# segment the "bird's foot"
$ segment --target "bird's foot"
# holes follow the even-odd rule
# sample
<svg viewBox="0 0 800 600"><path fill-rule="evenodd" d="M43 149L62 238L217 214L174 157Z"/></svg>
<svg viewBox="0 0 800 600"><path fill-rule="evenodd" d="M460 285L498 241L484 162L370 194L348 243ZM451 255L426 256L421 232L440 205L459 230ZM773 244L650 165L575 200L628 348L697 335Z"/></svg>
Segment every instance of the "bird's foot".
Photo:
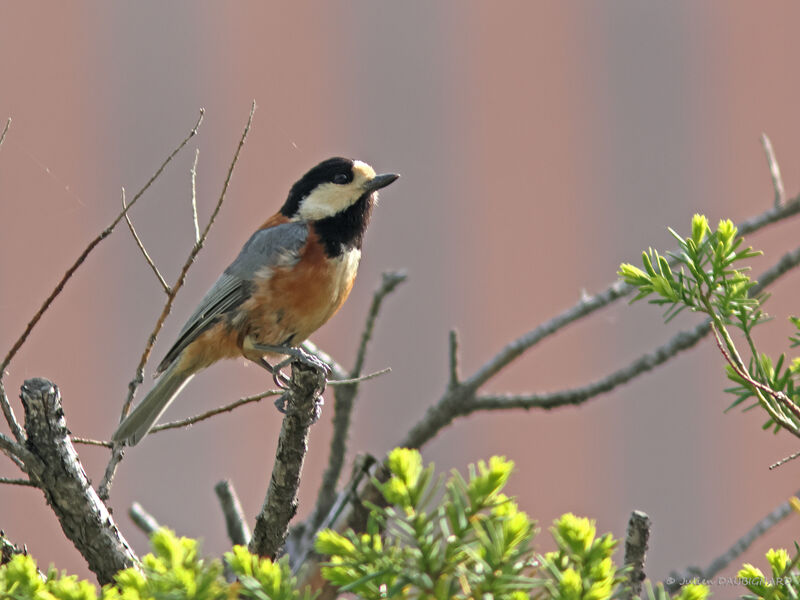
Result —
<svg viewBox="0 0 800 600"><path fill-rule="evenodd" d="M310 367L323 372L326 378L332 373L330 367L315 356L298 347L278 346L254 344L253 348L260 352L275 354L282 354L289 357L273 366L269 364L266 360L262 358L261 364L273 374L273 379L277 386L286 390L289 380L280 370L289 365L292 361L296 360Z"/></svg>
<svg viewBox="0 0 800 600"><path fill-rule="evenodd" d="M314 412L311 423L312 424L317 422L321 416L324 403L324 399L322 395L320 395L315 399ZM275 400L274 405L281 414L287 414L288 403L287 400L289 396L285 393Z"/></svg>

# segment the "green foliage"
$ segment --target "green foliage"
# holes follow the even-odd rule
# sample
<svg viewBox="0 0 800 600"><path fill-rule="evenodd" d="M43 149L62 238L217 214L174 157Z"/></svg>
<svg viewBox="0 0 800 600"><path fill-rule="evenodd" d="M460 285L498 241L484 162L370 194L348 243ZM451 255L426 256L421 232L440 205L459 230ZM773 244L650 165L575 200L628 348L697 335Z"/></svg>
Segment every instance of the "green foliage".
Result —
<svg viewBox="0 0 800 600"><path fill-rule="evenodd" d="M389 456L390 479L379 487L390 507L373 506L367 533L324 531L317 537L316 550L331 559L323 569L323 575L343 591L365 599L390 598L484 598L521 600L529 598L568 600L603 600L618 596L625 585L624 572L615 566L612 555L618 543L609 533L597 538L595 523L568 513L556 521L551 531L558 550L542 557L534 554L531 545L536 526L503 491L514 466L511 461L498 457L470 466L467 480L454 470L447 480L435 479L433 465L423 468L421 456L416 450L396 449ZM676 597L684 600L703 600L709 590L700 585L693 596L691 587ZM670 600L662 588L657 600Z"/></svg>
<svg viewBox="0 0 800 600"><path fill-rule="evenodd" d="M319 534L315 549L331 558L323 568L323 575L351 597L368 599L407 598L542 600L607 600L620 597L627 587L626 570L618 568L612 559L619 542L610 534L598 535L594 521L567 513L556 520L550 530L557 549L542 556L532 552L535 525L503 491L513 469L513 462L499 456L470 466L467 479L454 471L447 480L435 479L433 465L423 468L421 456L416 450L397 449L388 457L392 478L380 487L385 496L399 500L388 508L373 506L367 533L324 531ZM151 537L153 553L142 558L141 570L130 568L117 573L114 584L99 589L91 583L53 570L42 576L31 556L19 554L0 567L0 598L12 600L176 600L181 599L208 600L246 598L257 600L314 600L311 590L300 591L286 561L275 562L252 555L245 547L236 546L224 556L228 571L237 579L232 583L225 581L221 561L201 559L198 541L179 537L164 528ZM771 571L769 578L753 565L745 564L739 573L740 583L755 595L745 598L771 600L800 598L799 546L793 560L785 550L770 550L766 555ZM710 594L707 586L695 584L685 586L672 599L660 584L654 587L646 581L641 600L705 600Z"/></svg>
<svg viewBox="0 0 800 600"><path fill-rule="evenodd" d="M217 561L206 562L198 557L198 541L187 538L179 538L169 530L163 528L151 536L152 553L142 559L142 571L130 568L117 573L116 580L119 590L124 590L124 597L131 600L173 597L177 595L184 598L221 599L229 596L228 587L222 579L222 565ZM108 598L114 597L114 588L108 588Z"/></svg>
<svg viewBox="0 0 800 600"><path fill-rule="evenodd" d="M796 379L800 370L800 359L795 359L784 369L785 355L781 355L776 361L757 351L752 333L754 327L768 318L761 308L767 296L763 294L751 298L750 291L756 283L748 275L749 268L740 264L744 261L761 253L743 245L744 239L737 236L738 230L730 220L720 220L716 230L712 231L705 216L695 214L692 220L691 236L684 238L670 229L679 244L679 252L670 254L672 263L652 248L643 253L643 270L627 263L620 266L619 276L638 291L632 302L651 296L650 303L667 306L665 317L668 322L684 309L707 314L711 319L717 342L728 363L726 367L727 376L736 385L726 390L736 397L728 409L744 404L746 410L760 404L770 416L763 428L773 428L777 432L782 426L800 436L800 390L796 389ZM732 326L742 331L751 356L746 365L728 330ZM800 345L800 319L791 317L796 332L790 339L792 346Z"/></svg>
<svg viewBox="0 0 800 600"><path fill-rule="evenodd" d="M710 596L710 592L709 587L703 584L691 583L682 587L678 594L672 597L672 600L704 600ZM661 583L654 588L650 582L644 582L645 594L641 596L641 600L670 600L670 596L666 591Z"/></svg>
<svg viewBox="0 0 800 600"><path fill-rule="evenodd" d="M568 599L597 600L610 597L616 585L624 581L623 572L615 567L612 558L617 542L609 533L597 539L595 522L567 513L555 521L550 531L560 550L546 554L541 560L542 570L550 576L550 580L546 582L547 597Z"/></svg>
<svg viewBox="0 0 800 600"><path fill-rule="evenodd" d="M151 537L152 553L143 558L141 571L132 568L121 571L115 576L115 585L106 585L98 593L102 600L188 599L203 600L250 598L261 600L311 600L314 596L307 590L302 594L297 589L297 582L284 561L274 562L254 556L239 545L226 555L226 563L238 581L230 584L224 580L222 564L218 560L206 561L199 557L198 541L186 538L179 538L169 530L163 528ZM98 589L90 582L52 570L44 578L38 573L34 559L26 555L15 555L9 563L0 567L0 598L16 600L97 600Z"/></svg>
<svg viewBox="0 0 800 600"><path fill-rule="evenodd" d="M97 589L87 581L79 581L76 576L59 575L55 570L51 570L45 577L41 577L33 558L27 555L20 554L13 557L10 562L0 568L0 598L18 600L34 599L39 600L95 600L97 596Z"/></svg>
<svg viewBox="0 0 800 600"><path fill-rule="evenodd" d="M390 454L387 464L393 476L379 487L390 507L373 506L367 533L360 535L350 531L342 534L329 530L321 532L316 543L316 551L332 557L323 570L323 576L342 588L364 598L399 598L425 596L436 598L469 598L490 595L496 598L527 598L525 591L534 588L531 543L535 530L534 524L502 491L513 468L512 462L499 456L471 467L467 481L455 471L444 484L444 499L437 504L432 501L442 487L441 479L434 481L433 465L423 468L420 454L416 450L396 449Z"/></svg>
<svg viewBox="0 0 800 600"><path fill-rule="evenodd" d="M677 239L680 249L679 253L668 253L676 263L675 267L671 266L668 260L652 248L642 254L644 271L630 264L621 264L618 274L625 282L637 288L638 293L633 302L655 294L650 303L668 306L665 316L668 322L684 308L706 313L722 323L748 329L765 318L759 309L759 298L750 298L748 292L756 283L747 275L748 267L734 268L734 264L761 254L749 247L742 248L743 238L736 237L737 229L730 220L721 220L716 231L712 231L705 216L695 214L693 219L691 236L684 238L671 229L670 233Z"/></svg>
<svg viewBox="0 0 800 600"><path fill-rule="evenodd" d="M784 549L770 549L765 555L770 568L770 575L766 576L760 569L750 564L744 564L737 576L740 583L746 587L753 595L746 595L742 597L751 600L761 599L768 600L777 600L794 599L800 597L800 573L797 568L800 557L800 547L795 543L795 559L790 559L789 553Z"/></svg>

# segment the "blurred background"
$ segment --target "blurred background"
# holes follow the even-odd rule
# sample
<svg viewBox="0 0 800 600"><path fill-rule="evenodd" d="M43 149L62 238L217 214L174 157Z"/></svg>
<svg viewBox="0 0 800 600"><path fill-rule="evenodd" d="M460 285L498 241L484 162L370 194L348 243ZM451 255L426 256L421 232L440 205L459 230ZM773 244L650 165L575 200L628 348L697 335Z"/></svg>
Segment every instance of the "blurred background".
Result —
<svg viewBox="0 0 800 600"><path fill-rule="evenodd" d="M173 282L192 244L189 170L199 147L197 190L201 222L210 216L254 98L259 108L221 213L160 337L152 358L160 360L193 307L258 224L280 207L291 184L311 166L332 154L356 157L404 177L384 193L367 236L359 279L345 308L311 339L347 366L351 366L370 298L384 270L406 268L409 279L386 302L368 355L367 370L392 366L391 374L362 385L351 436L347 472L355 453L385 454L446 388L447 331L461 332L462 372L469 375L508 342L614 281L620 261L638 261L643 247L672 248L667 225L686 232L693 212L740 221L770 208L774 194L759 137L764 131L772 138L790 198L800 192L800 125L796 3L590 2L352 2L344 3L164 2L0 5L0 120L14 119L0 154L0 352L3 356L66 268L119 211L121 186L132 197L206 109L201 131L131 212L139 234L168 280ZM473 415L456 421L423 450L443 471L503 453L518 464L509 489L540 523L539 550L551 548L547 526L566 510L597 519L598 529L623 536L630 511L643 510L653 518L647 574L660 580L672 569L707 564L800 486L800 460L771 473L767 466L799 448L791 436L762 433L762 414L730 412L721 358L710 339L660 369L578 408ZM148 335L166 299L123 224L86 261L12 363L4 380L20 414L16 391L26 378L44 375L59 384L70 429L77 435L109 439ZM111 504L124 534L141 554L148 543L125 514L134 499L178 533L203 538L205 553L218 556L229 547L212 485L232 478L251 523L265 496L280 419L269 400L181 431L154 435L126 454L112 490ZM621 302L548 339L501 373L485 392L551 391L586 384L631 361L697 320L685 314L666 327L657 308ZM37 489L1 486L0 528L45 564L89 575ZM166 416L182 418L272 386L260 369L232 360L198 375ZM778 317L758 333L764 351L784 351L800 273L775 284L767 310ZM332 395L314 430L301 491L300 518L311 509L329 448ZM748 241L768 252L754 267L757 274L797 242L797 219L767 229ZM800 528L794 515L725 571L731 576L744 559L762 565L769 546L790 547ZM99 483L108 453L103 448L78 448L92 480ZM734 597L740 591L715 587L716 597ZM150 364L138 400L152 386ZM0 475L19 475L6 459Z"/></svg>

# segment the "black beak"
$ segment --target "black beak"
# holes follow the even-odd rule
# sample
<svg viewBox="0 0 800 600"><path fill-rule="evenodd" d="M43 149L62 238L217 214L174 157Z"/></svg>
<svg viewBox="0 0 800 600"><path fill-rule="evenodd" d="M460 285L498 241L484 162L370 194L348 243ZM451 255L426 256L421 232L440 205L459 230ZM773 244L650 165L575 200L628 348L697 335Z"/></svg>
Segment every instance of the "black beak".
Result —
<svg viewBox="0 0 800 600"><path fill-rule="evenodd" d="M377 175L371 180L365 184L364 189L368 192L373 192L387 186L400 177L400 175L398 174L389 173L391 174L385 174Z"/></svg>

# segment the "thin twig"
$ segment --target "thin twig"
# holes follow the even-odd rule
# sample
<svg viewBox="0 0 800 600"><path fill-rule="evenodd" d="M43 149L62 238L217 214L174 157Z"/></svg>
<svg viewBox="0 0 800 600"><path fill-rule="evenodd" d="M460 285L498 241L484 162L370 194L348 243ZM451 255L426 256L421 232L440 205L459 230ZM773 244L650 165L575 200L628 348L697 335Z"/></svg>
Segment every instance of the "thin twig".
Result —
<svg viewBox="0 0 800 600"><path fill-rule="evenodd" d="M144 367L148 360L157 337L167 317L171 311L172 305L177 294L183 285L188 271L202 247L219 212L223 202L242 148L249 132L256 106L253 101L249 117L224 181L222 190L214 210L199 240L193 247L175 283L164 307L149 338L136 370L136 375L130 383L128 396L122 408L120 422L129 412L136 390L143 380ZM104 500L108 498L116 467L124 454L119 447L114 449L99 489Z"/></svg>
<svg viewBox="0 0 800 600"><path fill-rule="evenodd" d="M257 402L264 398L283 394L285 390L269 390L260 394L248 397L242 398L227 405L213 409L196 416L181 420L158 425L152 428L149 433L156 433L162 431L186 427L225 412L230 412L239 407L250 403Z"/></svg>
<svg viewBox="0 0 800 600"><path fill-rule="evenodd" d="M100 484L98 488L98 495L103 502L107 502L110 494L110 488L117 468L124 456L125 447L117 444L112 444L110 457Z"/></svg>
<svg viewBox="0 0 800 600"><path fill-rule="evenodd" d="M25 435L21 426L17 420L12 407L7 397L3 383L3 376L4 372L0 370L0 407L7 422L17 442L23 444L25 440Z"/></svg>
<svg viewBox="0 0 800 600"><path fill-rule="evenodd" d="M190 418L158 425L152 428L149 433L155 433L172 429L183 428L225 412L230 412L239 407L250 403L257 402L267 397L284 394L284 390L269 390L260 394L239 399L227 405L213 409ZM77 437L72 436L73 443L113 448L112 442L87 438Z"/></svg>
<svg viewBox="0 0 800 600"><path fill-rule="evenodd" d="M721 555L712 561L706 569L701 569L697 567L688 567L681 573L672 572L669 577L664 583L665 587L671 594L678 591L684 584L694 579L706 580L712 578L748 549L751 544L760 537L767 533L767 531L787 517L793 512L791 501L785 501L763 518ZM795 494L800 496L800 490Z"/></svg>
<svg viewBox="0 0 800 600"><path fill-rule="evenodd" d="M800 457L800 450L784 458L769 466L769 469L772 470L781 466L799 457Z"/></svg>
<svg viewBox="0 0 800 600"><path fill-rule="evenodd" d="M355 378L328 381L327 385L330 387L343 386L350 386L354 384L370 380L391 372L392 371L391 367L386 367L386 368Z"/></svg>
<svg viewBox="0 0 800 600"><path fill-rule="evenodd" d="M9 117L1 134L0 135L0 145L1 147L3 143L10 126L12 119Z"/></svg>
<svg viewBox="0 0 800 600"><path fill-rule="evenodd" d="M770 140L766 133L762 133L761 140L766 156L775 194L774 206L779 207L783 205L785 201L785 191L779 166Z"/></svg>
<svg viewBox="0 0 800 600"><path fill-rule="evenodd" d="M16 442L1 432L0 433L0 450L4 453L19 467L24 470L24 462L31 456L26 448L26 447L21 444Z"/></svg>
<svg viewBox="0 0 800 600"><path fill-rule="evenodd" d="M85 438L72 436L72 441L77 444L97 446L110 448L114 447L112 443L108 441L98 440L89 438Z"/></svg>
<svg viewBox="0 0 800 600"><path fill-rule="evenodd" d="M241 545L245 546L249 544L251 539L251 533L247 525L243 510L237 494L233 485L229 480L224 480L217 483L214 488L224 515L227 531L229 538L234 545Z"/></svg>
<svg viewBox="0 0 800 600"><path fill-rule="evenodd" d="M152 259L143 244L134 227L129 215L126 211L125 215L125 219L131 233L136 243L143 255L147 263L151 268L161 285L167 295L171 294L171 289L163 277ZM123 208L127 211L127 207L124 188L123 186L121 194Z"/></svg>
<svg viewBox="0 0 800 600"><path fill-rule="evenodd" d="M164 307L149 338L136 370L136 376L129 384L129 393L122 410L120 422L127 416L136 390L143 380L144 367L148 360L158 335L167 317L170 313L175 297L183 285L188 271L205 242L224 201L231 178L242 148L249 132L256 106L253 102L247 123L240 140L231 163L219 197L214 210L199 240L193 247L181 270Z"/></svg>
<svg viewBox="0 0 800 600"><path fill-rule="evenodd" d="M203 119L204 109L201 109L199 118L188 135L160 166L149 180L137 193L128 205L111 223L108 227L92 240L67 271L27 325L23 333L9 350L0 366L0 377L29 335L53 301L61 292L67 282L81 265L92 250L103 240L111 234L117 225L145 192L160 175L178 152L187 144L190 139L196 135L197 130Z"/></svg>
<svg viewBox="0 0 800 600"><path fill-rule="evenodd" d="M141 504L134 501L128 511L129 516L135 525L149 537L150 536L161 528L161 527L157 520L147 511L143 508Z"/></svg>
<svg viewBox="0 0 800 600"><path fill-rule="evenodd" d="M33 487L37 487L35 483L34 483L28 479L12 478L0 477L0 484L5 484L12 485Z"/></svg>
<svg viewBox="0 0 800 600"><path fill-rule="evenodd" d="M351 377L354 378L359 376L365 360L367 347L372 336L376 320L385 297L396 289L398 285L404 282L407 278L406 272L400 271L388 271L383 273L381 283L374 293L371 305L368 312L366 321L359 345L354 366L351 372Z"/></svg>
<svg viewBox="0 0 800 600"><path fill-rule="evenodd" d="M633 511L629 520L625 544L624 565L631 567L627 577L630 583L630 588L626 589L622 599L633 599L639 596L645 577L644 567L650 532L651 521L648 515L640 511Z"/></svg>
<svg viewBox="0 0 800 600"><path fill-rule="evenodd" d="M354 383L335 388L333 431L328 458L328 464L324 473L311 519L309 532L312 536L332 507L336 497L336 488L345 460L349 430L353 405L358 389L357 381L363 380L360 376L369 342L372 336L376 320L386 296L395 290L408 277L403 271L383 272L380 285L376 289L369 309L353 369L345 380L349 380ZM333 380L328 383L333 386Z"/></svg>
<svg viewBox="0 0 800 600"><path fill-rule="evenodd" d="M193 165L190 171L191 177L191 201L193 217L193 222L195 233L195 243L200 243L200 235L196 197L196 183L197 167L199 156L199 148L197 148L195 154Z"/></svg>

